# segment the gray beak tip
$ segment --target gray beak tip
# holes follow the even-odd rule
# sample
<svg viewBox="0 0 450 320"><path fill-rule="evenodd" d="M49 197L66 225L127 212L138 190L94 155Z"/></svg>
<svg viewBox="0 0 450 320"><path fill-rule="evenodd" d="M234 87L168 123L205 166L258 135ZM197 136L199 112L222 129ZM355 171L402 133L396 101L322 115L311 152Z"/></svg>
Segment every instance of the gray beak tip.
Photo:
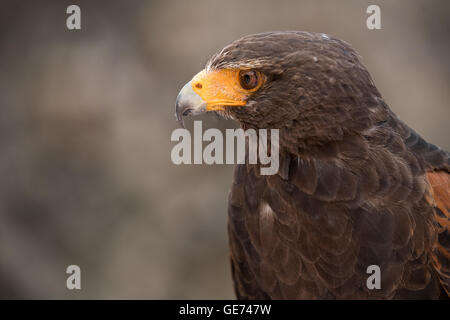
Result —
<svg viewBox="0 0 450 320"><path fill-rule="evenodd" d="M176 112L174 115L175 118L179 123L182 128L185 128L184 124L184 120L181 114Z"/></svg>
<svg viewBox="0 0 450 320"><path fill-rule="evenodd" d="M184 129L184 117L190 115L197 115L206 112L206 104L202 98L193 90L191 82L188 82L181 90L177 97L175 107L175 119L179 122Z"/></svg>

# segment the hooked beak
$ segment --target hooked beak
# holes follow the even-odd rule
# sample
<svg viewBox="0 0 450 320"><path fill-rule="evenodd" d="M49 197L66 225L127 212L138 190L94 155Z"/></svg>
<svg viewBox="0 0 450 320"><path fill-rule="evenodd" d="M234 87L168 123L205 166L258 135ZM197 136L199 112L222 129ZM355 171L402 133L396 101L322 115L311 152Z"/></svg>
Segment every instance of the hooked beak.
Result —
<svg viewBox="0 0 450 320"><path fill-rule="evenodd" d="M239 83L239 70L235 69L224 69L222 70L215 70L209 71L203 70L200 72L182 88L176 100L176 118L183 126L183 117L190 115L198 115L208 111L223 111L225 106L229 107L233 106L238 107L246 106L246 101L249 92L242 89Z"/></svg>
<svg viewBox="0 0 450 320"><path fill-rule="evenodd" d="M183 117L191 115L198 115L206 112L206 107L207 103L193 90L192 85L192 81L189 81L181 90L178 95L176 101L176 112L175 114L176 118L181 124L184 127Z"/></svg>

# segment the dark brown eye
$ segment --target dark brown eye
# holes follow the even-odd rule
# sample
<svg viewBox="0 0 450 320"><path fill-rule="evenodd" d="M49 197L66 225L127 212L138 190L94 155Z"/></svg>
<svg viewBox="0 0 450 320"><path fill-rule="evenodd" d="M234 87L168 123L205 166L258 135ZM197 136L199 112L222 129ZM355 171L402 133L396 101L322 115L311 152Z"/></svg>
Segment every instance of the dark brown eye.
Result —
<svg viewBox="0 0 450 320"><path fill-rule="evenodd" d="M249 90L253 89L257 87L259 83L259 75L256 71L248 70L246 71L241 71L239 74L239 78L242 88Z"/></svg>

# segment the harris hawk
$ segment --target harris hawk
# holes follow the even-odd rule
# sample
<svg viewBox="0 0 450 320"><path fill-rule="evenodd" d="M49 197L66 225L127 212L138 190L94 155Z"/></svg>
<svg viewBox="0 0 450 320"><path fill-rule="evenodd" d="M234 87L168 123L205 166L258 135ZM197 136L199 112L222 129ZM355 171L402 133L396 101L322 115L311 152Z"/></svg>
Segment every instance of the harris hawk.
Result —
<svg viewBox="0 0 450 320"><path fill-rule="evenodd" d="M240 164L236 166L228 203L228 227L232 275L236 296L240 299L429 299L448 298L450 291L450 160L448 152L426 141L397 117L386 104L356 52L344 41L319 33L290 31L264 33L246 36L228 45L209 60L205 68L186 84L177 97L176 114L179 121L184 116L213 111L237 121L242 129L279 129L280 166L277 174L265 176L260 174L257 164ZM369 266L379 266L381 288L369 288L367 284Z"/></svg>

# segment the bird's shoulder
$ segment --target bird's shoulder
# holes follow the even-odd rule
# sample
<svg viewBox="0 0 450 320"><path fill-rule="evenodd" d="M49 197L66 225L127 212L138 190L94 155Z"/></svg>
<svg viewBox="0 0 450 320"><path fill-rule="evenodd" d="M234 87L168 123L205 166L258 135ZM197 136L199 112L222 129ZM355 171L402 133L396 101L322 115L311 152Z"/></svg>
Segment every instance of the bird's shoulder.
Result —
<svg viewBox="0 0 450 320"><path fill-rule="evenodd" d="M439 277L443 290L443 295L450 296L450 200L450 153L447 151L433 144L428 142L419 134L407 125L394 116L379 129L383 132L374 139L378 145L381 145L407 164L411 172L417 177L423 177L425 183L424 198L426 207L431 208L433 213L432 222L435 226L435 238L432 249L430 253L433 265Z"/></svg>
<svg viewBox="0 0 450 320"><path fill-rule="evenodd" d="M425 196L430 193L430 182L427 173L432 162L446 162L443 155L431 146L423 147L420 138L408 138L417 134L411 131L388 128L383 123L365 136L350 137L332 147L338 156L317 158L296 156L285 154L281 156L279 173L272 176L260 176L256 165L237 165L229 198L229 226L233 275L238 296L298 298L331 297L435 297L437 290L437 277L430 268L427 259L435 245L436 233L434 210ZM365 269L372 263L383 267L383 292L377 295L365 288ZM447 260L442 262L440 267L444 272ZM294 290L295 286L308 289Z"/></svg>

